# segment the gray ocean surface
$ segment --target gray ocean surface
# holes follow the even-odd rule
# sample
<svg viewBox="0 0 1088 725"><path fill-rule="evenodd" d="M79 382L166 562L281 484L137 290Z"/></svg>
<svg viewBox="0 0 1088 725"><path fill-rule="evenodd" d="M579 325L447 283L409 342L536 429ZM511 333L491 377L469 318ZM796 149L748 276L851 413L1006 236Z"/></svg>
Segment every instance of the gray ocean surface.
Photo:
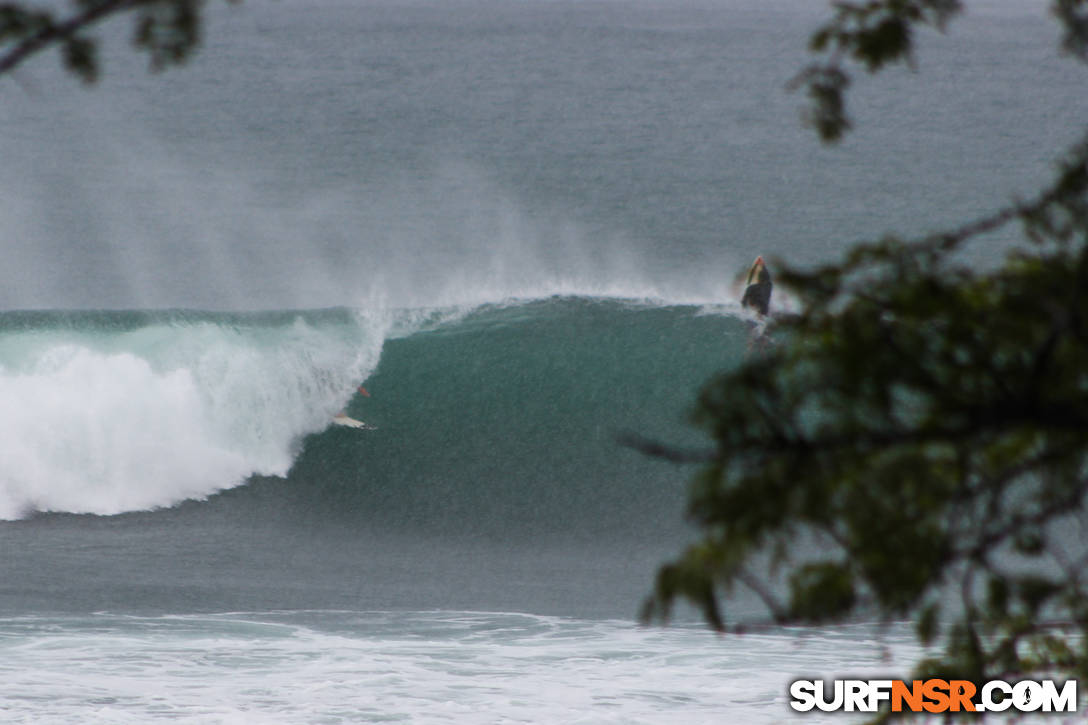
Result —
<svg viewBox="0 0 1088 725"><path fill-rule="evenodd" d="M857 130L838 148L823 148L799 121L805 98L784 88L805 63L807 36L829 12L823 3L785 0L566 2L357 2L256 0L243 6L210 5L205 45L186 69L153 76L128 45L128 26L111 26L100 86L87 91L61 73L55 55L39 57L6 80L0 108L5 262L0 282L2 308L307 308L387 301L402 308L548 290L660 293L664 297L723 298L738 269L762 252L800 263L824 261L851 243L892 232L910 236L976 217L1039 187L1063 148L1077 138L1087 106L1083 68L1058 54L1058 29L1041 2L979 1L944 34L920 32L916 72L893 68L875 80L859 75L849 101Z"/></svg>
<svg viewBox="0 0 1088 725"><path fill-rule="evenodd" d="M916 68L857 78L849 100L857 129L836 147L823 147L799 121L804 98L785 87L806 62L806 38L829 12L824 3L763 0L480 1L257 0L209 5L203 47L186 67L155 75L128 46L128 25L103 26L103 79L85 90L45 53L0 82L0 577L0 716L15 722L778 722L789 718L786 683L801 676L895 674L917 654L908 628L858 625L801 632L771 628L725 640L688 623L663 631L633 625L657 566L689 541L682 501L693 470L647 459L616 443L624 431L698 447L706 440L686 422L701 382L745 357L749 322L737 304L737 278L758 254L804 265L832 260L857 240L918 235L975 218L1038 189L1088 117L1087 70L1057 52L1059 32L1041 2L979 1L944 34L920 33ZM1017 236L1010 228L968 250L976 264L994 264ZM726 609L738 621L766 622L756 600L742 596ZM339 409L378 427L371 432L328 426Z"/></svg>

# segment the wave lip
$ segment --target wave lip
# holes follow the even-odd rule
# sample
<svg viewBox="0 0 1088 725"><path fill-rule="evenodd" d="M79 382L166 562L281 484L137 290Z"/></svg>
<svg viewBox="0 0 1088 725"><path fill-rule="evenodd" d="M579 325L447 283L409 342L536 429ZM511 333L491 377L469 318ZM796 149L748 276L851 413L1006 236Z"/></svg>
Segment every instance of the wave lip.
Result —
<svg viewBox="0 0 1088 725"><path fill-rule="evenodd" d="M280 319L208 314L197 320L153 319L137 325L118 325L116 317L98 315L61 326L47 325L0 333L0 398L6 402L0 413L0 519L17 519L37 511L108 514L165 507L243 483L251 474L286 475L305 435L325 429L331 416L349 399L354 388L377 364L388 323L359 314L290 316Z"/></svg>

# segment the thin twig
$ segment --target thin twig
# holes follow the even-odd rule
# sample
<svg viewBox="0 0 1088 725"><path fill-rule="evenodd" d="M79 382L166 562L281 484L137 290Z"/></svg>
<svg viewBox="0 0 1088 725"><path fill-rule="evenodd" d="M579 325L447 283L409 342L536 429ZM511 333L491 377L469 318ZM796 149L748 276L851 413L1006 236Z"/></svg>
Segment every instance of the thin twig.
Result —
<svg viewBox="0 0 1088 725"><path fill-rule="evenodd" d="M0 57L0 75L10 71L32 55L54 43L67 40L86 27L113 13L130 9L145 3L149 0L104 0L103 2L87 9L60 23L50 24L17 44L6 53Z"/></svg>
<svg viewBox="0 0 1088 725"><path fill-rule="evenodd" d="M671 462L684 464L697 463L716 463L722 459L717 451L704 449L698 450L684 450L655 441L635 433L626 432L618 435L617 440L619 444L636 450L648 456L663 459Z"/></svg>

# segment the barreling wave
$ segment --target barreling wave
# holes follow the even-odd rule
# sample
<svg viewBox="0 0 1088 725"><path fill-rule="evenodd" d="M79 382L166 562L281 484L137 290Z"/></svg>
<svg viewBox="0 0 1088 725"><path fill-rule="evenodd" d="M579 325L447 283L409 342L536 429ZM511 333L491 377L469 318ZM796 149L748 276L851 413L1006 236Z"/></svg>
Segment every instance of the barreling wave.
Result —
<svg viewBox="0 0 1088 725"><path fill-rule="evenodd" d="M268 313L253 315L172 312L6 313L0 316L0 397L5 403L0 415L0 518L12 519L33 511L60 511L104 514L166 506L240 484L251 474L284 475L290 469L303 435L322 430L356 385L378 362L387 322L344 310L310 313Z"/></svg>
<svg viewBox="0 0 1088 725"><path fill-rule="evenodd" d="M0 516L11 520L38 511L107 514L167 507L241 485L254 476L288 477L286 484L311 496L379 516L446 514L498 505L511 520L530 518L549 506L557 516L589 490L640 475L641 466L608 467L616 455L615 433L624 429L675 436L700 381L744 352L745 327L730 310L574 297L485 306L472 309L376 311L342 309L256 313L164 312L10 312L0 314ZM331 417L343 408L380 427L376 432L329 428ZM355 397L355 387L366 381L374 398ZM604 507L610 502L593 493L587 498ZM617 489L617 501L631 494Z"/></svg>

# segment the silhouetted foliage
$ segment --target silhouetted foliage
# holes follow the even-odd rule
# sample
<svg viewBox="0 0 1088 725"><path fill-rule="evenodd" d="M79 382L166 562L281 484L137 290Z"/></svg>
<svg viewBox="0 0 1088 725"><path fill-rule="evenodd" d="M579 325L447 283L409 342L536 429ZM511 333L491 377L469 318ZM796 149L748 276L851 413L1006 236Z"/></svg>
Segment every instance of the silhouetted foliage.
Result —
<svg viewBox="0 0 1088 725"><path fill-rule="evenodd" d="M1053 182L1033 199L946 232L911 241L891 237L854 247L838 262L803 271L775 262L776 281L799 296L802 312L770 321L766 332L776 343L705 384L693 420L713 438L714 450L682 452L637 439L626 442L652 455L702 463L689 492L688 512L702 536L660 572L643 614L647 620L668 618L677 599L688 599L720 631L741 631L753 625L728 616L726 594L747 585L764 601L772 623L821 623L861 616L889 620L914 619L920 640L943 651L942 657L918 663L915 676L984 680L1044 676L1088 677L1088 548L1086 502L1088 491L1088 136L1067 152ZM863 3L835 2L833 19L812 36L811 47L821 58L796 79L814 103L808 117L824 140L834 141L850 128L844 100L853 65L868 71L911 60L913 34L921 25L941 29L963 8L952 0L875 0ZM987 271L964 267L960 252L986 232L1018 223L1026 241ZM1058 0L1051 9L1063 28L1063 49L1086 61L1088 2Z"/></svg>
<svg viewBox="0 0 1088 725"><path fill-rule="evenodd" d="M136 48L149 54L151 70L159 70L184 62L199 44L203 0L73 0L68 14L62 16L54 10L27 3L0 3L0 75L10 71L36 53L52 47L59 47L66 68L87 83L95 82L99 73L97 40L87 33L97 23L114 15L129 14L134 16L133 42Z"/></svg>

